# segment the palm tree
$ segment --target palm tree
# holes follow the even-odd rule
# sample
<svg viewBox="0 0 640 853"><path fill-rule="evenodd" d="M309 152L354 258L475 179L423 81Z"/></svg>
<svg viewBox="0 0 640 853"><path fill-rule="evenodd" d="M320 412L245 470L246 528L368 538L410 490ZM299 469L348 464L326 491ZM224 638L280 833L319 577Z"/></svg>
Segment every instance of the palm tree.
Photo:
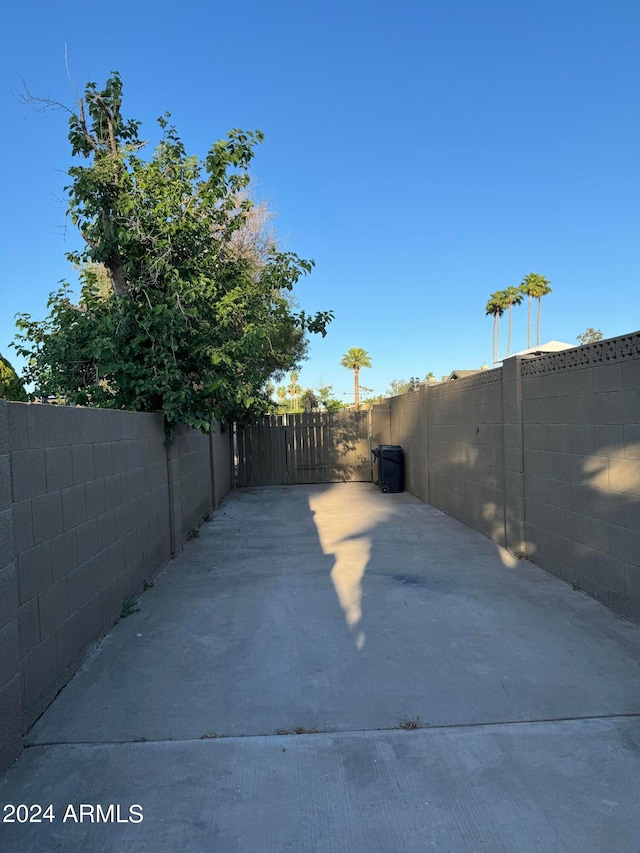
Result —
<svg viewBox="0 0 640 853"><path fill-rule="evenodd" d="M296 372L290 372L290 384L288 388L288 391L292 399L292 412L295 412L297 409L297 400L298 396L302 391L302 387L298 384L299 374Z"/></svg>
<svg viewBox="0 0 640 853"><path fill-rule="evenodd" d="M523 299L523 294L520 289L510 285L506 290L499 292L504 295L504 298L509 311L508 322L508 337L506 353L505 357L508 357L510 349L512 326L512 311L513 305L520 305Z"/></svg>
<svg viewBox="0 0 640 853"><path fill-rule="evenodd" d="M550 283L547 279L540 275L535 273L529 273L523 280L518 289L525 295L528 296L528 321L527 348L531 347L530 337L531 327L531 310L533 298L538 298L537 337L537 346L540 342L539 338L540 320L540 303L541 297L551 292Z"/></svg>
<svg viewBox="0 0 640 853"><path fill-rule="evenodd" d="M343 356L340 363L342 366L354 371L355 406L359 408L359 371L362 367L371 368L371 360L365 349L356 347L348 350Z"/></svg>
<svg viewBox="0 0 640 853"><path fill-rule="evenodd" d="M541 302L541 298L552 292L549 281L542 276L540 276L539 285L539 291L536 295L538 302L537 314L536 335L536 345L540 345L540 324Z"/></svg>
<svg viewBox="0 0 640 853"><path fill-rule="evenodd" d="M490 298L486 306L486 315L493 315L494 319L493 324L493 364L497 363L500 359L499 350L500 352L500 334L499 319L503 314L507 304L504 291L496 291Z"/></svg>
<svg viewBox="0 0 640 853"><path fill-rule="evenodd" d="M276 390L276 395L277 395L282 412L284 412L286 408L285 402L287 395L287 389L283 386L278 386Z"/></svg>

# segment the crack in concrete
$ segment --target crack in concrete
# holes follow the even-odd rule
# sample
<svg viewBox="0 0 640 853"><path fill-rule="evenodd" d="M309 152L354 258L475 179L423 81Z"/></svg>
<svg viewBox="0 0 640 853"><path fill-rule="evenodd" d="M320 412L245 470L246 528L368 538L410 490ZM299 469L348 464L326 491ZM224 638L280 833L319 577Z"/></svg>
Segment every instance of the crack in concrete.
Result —
<svg viewBox="0 0 640 853"><path fill-rule="evenodd" d="M140 738L111 741L49 741L29 744L25 744L24 750L54 746L109 746L139 744L178 743L188 743L200 741L223 740L237 740L275 738L326 735L355 735L379 732L410 731L436 731L444 729L470 729L571 722L598 720L616 720L640 718L640 711L630 713L530 719L482 722L440 724L432 725L419 723L414 727L408 727L403 723L393 726L365 729L306 730L298 733L294 730L241 735L233 734L220 734L181 738Z"/></svg>

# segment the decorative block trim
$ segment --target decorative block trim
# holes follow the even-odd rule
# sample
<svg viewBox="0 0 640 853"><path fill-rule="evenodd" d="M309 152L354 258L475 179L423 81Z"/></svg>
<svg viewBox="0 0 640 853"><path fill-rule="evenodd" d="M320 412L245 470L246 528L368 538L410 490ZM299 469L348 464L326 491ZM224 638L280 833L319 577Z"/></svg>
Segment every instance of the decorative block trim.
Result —
<svg viewBox="0 0 640 853"><path fill-rule="evenodd" d="M483 370L471 376L442 383L428 387L427 393L429 397L436 396L456 390L463 390L495 384L502 382L503 376L503 367L490 370Z"/></svg>
<svg viewBox="0 0 640 853"><path fill-rule="evenodd" d="M608 339L587 345L528 359L523 358L521 362L521 374L523 378L553 373L564 370L595 366L640 358L640 331L619 337Z"/></svg>

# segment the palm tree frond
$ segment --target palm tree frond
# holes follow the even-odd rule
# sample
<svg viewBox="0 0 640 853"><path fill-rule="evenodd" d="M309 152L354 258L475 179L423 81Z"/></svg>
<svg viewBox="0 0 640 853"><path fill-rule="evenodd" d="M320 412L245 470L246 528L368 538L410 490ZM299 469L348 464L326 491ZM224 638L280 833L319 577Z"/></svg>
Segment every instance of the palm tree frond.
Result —
<svg viewBox="0 0 640 853"><path fill-rule="evenodd" d="M359 407L359 380L358 382L359 371L362 367L371 368L371 360L369 354L363 348L355 347L348 350L343 356L340 363L344 367L354 371L354 381L355 403Z"/></svg>

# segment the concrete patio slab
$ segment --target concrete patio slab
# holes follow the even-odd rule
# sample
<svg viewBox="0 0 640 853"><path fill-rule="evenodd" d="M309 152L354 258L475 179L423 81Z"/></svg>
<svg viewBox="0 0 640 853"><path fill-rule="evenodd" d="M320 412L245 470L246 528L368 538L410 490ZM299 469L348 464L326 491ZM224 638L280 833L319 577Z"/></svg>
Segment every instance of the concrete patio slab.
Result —
<svg viewBox="0 0 640 853"><path fill-rule="evenodd" d="M295 851L315 853L414 853L452 851L499 853L636 853L640 836L640 729L636 720L617 719L385 732L370 732L110 745L66 745L30 748L0 784L0 798L18 795L30 803L52 803L55 821L29 825L7 824L0 827L2 850L119 853L146 851L247 851ZM67 810L70 803L78 815L80 805L119 805L121 823L77 823Z"/></svg>
<svg viewBox="0 0 640 853"><path fill-rule="evenodd" d="M204 734L265 735L300 727L332 732L393 727L418 717L422 726L559 719L635 713L640 709L640 630L532 564L516 560L489 540L407 494L383 495L370 484L339 485L264 489L236 493L140 601L140 611L121 621L29 734L27 743L103 742L197 738Z"/></svg>
<svg viewBox="0 0 640 853"><path fill-rule="evenodd" d="M640 828L640 629L527 561L519 561L491 541L407 494L383 495L369 483L241 489L232 495L139 601L140 610L117 624L26 737L29 748L0 782L0 799L13 802L140 803L146 810L142 824L1 826L12 850L59 849L192 850L372 850L639 851Z"/></svg>

